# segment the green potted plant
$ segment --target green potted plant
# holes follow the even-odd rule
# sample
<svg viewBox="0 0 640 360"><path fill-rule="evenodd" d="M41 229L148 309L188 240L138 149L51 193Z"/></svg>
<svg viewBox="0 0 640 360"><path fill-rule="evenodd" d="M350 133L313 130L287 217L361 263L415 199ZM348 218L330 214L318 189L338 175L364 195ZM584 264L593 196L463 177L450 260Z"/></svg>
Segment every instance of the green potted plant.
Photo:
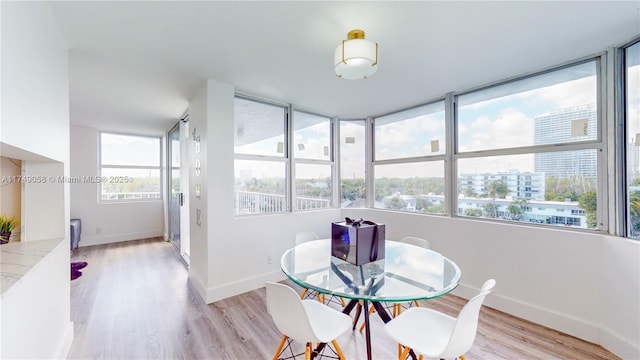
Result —
<svg viewBox="0 0 640 360"><path fill-rule="evenodd" d="M12 230L14 229L18 222L14 216L10 216L0 215L0 244L4 244L8 243L11 235Z"/></svg>

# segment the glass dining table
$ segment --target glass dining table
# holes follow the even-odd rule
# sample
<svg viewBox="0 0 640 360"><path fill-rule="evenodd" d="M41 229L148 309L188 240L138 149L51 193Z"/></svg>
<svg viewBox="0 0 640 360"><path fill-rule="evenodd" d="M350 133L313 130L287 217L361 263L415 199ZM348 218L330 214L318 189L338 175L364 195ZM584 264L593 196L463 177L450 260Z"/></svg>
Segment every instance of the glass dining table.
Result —
<svg viewBox="0 0 640 360"><path fill-rule="evenodd" d="M367 359L371 359L371 340L368 307L371 302L380 318L386 323L392 319L381 302L406 302L433 299L449 293L457 287L461 274L459 267L451 260L437 252L410 244L389 240L385 241L385 258L377 261L361 265L355 265L331 256L331 239L321 239L300 244L286 251L281 258L281 267L286 276L301 287L322 293L350 299L343 312L349 314L356 307L353 328L354 330L361 313L364 313Z"/></svg>

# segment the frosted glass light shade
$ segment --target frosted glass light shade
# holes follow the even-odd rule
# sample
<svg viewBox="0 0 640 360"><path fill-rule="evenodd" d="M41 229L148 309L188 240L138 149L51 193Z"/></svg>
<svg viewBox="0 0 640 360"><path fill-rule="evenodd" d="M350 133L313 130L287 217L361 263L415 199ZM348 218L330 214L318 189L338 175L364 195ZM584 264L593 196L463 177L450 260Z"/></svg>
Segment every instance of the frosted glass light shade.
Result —
<svg viewBox="0 0 640 360"><path fill-rule="evenodd" d="M334 56L335 71L337 76L346 79L361 79L369 77L377 71L377 44L373 42L363 39L344 40L336 49Z"/></svg>

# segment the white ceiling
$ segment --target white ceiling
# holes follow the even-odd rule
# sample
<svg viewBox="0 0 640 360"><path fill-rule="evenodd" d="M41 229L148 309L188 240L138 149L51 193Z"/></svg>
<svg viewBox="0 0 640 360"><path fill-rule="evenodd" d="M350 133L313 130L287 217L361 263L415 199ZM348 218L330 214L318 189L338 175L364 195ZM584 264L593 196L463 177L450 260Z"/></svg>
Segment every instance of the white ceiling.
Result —
<svg viewBox="0 0 640 360"><path fill-rule="evenodd" d="M50 4L70 48L70 95L72 124L91 126L106 130L131 131L165 131L187 110L189 99L206 78L231 84L240 92L292 104L300 108L326 115L350 118L375 115L426 102L450 91L460 91L591 55L628 40L640 31L640 1L591 1L485 2L308 2L133 2L55 1ZM379 43L379 71L370 78L363 80L344 80L336 77L333 70L333 51L350 29L363 28L368 39Z"/></svg>

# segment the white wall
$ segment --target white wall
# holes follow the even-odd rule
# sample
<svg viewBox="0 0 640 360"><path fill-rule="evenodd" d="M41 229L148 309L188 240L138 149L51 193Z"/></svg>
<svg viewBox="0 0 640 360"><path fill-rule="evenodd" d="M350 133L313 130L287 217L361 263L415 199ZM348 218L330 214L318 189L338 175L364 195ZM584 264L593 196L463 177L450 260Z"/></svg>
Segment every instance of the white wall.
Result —
<svg viewBox="0 0 640 360"><path fill-rule="evenodd" d="M82 232L79 247L124 241L159 236L163 234L164 220L163 205L162 201L98 203L98 184L86 183L71 183L71 218L80 218L82 222ZM94 128L71 126L71 177L94 176L99 175L98 162L98 130Z"/></svg>
<svg viewBox="0 0 640 360"><path fill-rule="evenodd" d="M69 175L69 92L68 49L48 4L41 2L1 2L2 61L1 66L1 122L0 144L2 150L11 149L11 157L23 160L23 167L30 167L30 161L50 162L63 175ZM38 281L22 280L20 296L11 300L2 299L2 328L12 330L2 332L3 356L11 349L10 358L53 358L66 356L73 338L72 324L70 320L69 247L69 187L65 184L55 186L60 195L42 202L25 202L29 189L25 188L22 193L22 222L31 222L34 228L41 227L37 236L62 232L64 240L44 266L44 275ZM36 223L43 218L30 219L35 210L40 211L50 209L55 213L56 223ZM33 322L25 318L25 314L33 314ZM52 225L52 230L44 228L47 224Z"/></svg>
<svg viewBox="0 0 640 360"><path fill-rule="evenodd" d="M602 284L595 284L593 290L603 294L603 312L602 321L603 329L601 345L606 348L610 349L624 359L640 359L640 241L608 236L605 235L603 245L603 267L604 280Z"/></svg>
<svg viewBox="0 0 640 360"><path fill-rule="evenodd" d="M189 204L190 232L190 256L189 277L203 299L207 299L207 292L209 281L209 265L208 250L209 246L208 235L208 225L206 221L208 206L206 206L206 195L208 190L205 186L209 168L215 168L212 164L207 165L207 148L208 144L206 131L208 122L208 103L209 85L216 85L210 81L206 81L191 99L189 105L190 131L195 134L190 141L188 154L189 164ZM196 161L200 161L201 167L200 174L196 173ZM197 151L194 136L201 140ZM195 193L196 185L201 187L199 196Z"/></svg>
<svg viewBox="0 0 640 360"><path fill-rule="evenodd" d="M21 226L22 230L22 241L29 241L64 237L69 231L68 212L65 213L65 203L68 203L68 194L65 201L65 182L59 179L64 177L65 165L60 162L43 162L25 161L23 165L23 176L31 180L24 183L22 195L23 213Z"/></svg>
<svg viewBox="0 0 640 360"><path fill-rule="evenodd" d="M602 345L624 358L637 358L640 354L640 298L638 294L640 290L640 242L605 236L593 233L565 231L551 228L512 225L467 219L458 219L365 209L343 209L342 214L349 217L362 218L386 224L387 238L394 239L412 235L429 239L431 248L455 261L462 270L461 285L453 292L467 299L473 296L486 279L493 278L497 281L496 291L485 301L487 305L500 310Z"/></svg>
<svg viewBox="0 0 640 360"><path fill-rule="evenodd" d="M63 241L23 278L2 295L2 340L0 344L0 359L60 359L65 358L73 340L73 324L70 320L69 309L69 296L62 296L60 284L69 284L69 244Z"/></svg>
<svg viewBox="0 0 640 360"><path fill-rule="evenodd" d="M2 131L0 139L3 143L62 162L68 161L69 115L68 66L68 54L67 45L48 5L44 4L18 4L10 2L2 2L2 95Z"/></svg>
<svg viewBox="0 0 640 360"><path fill-rule="evenodd" d="M190 101L190 131L195 128L201 142L201 152L195 155L193 141L191 141L190 163L191 257L190 277L207 303L265 286L264 282L270 280L280 280L284 278L279 263L282 253L293 245L294 233L311 230L322 236L330 236L330 222L339 220L340 209L335 209L276 215L234 217L234 163L233 159L234 143L234 90L230 85L208 80ZM202 169L200 176L196 176L194 168L195 159L201 159ZM202 186L201 200L195 197L195 186L199 182ZM201 211L202 224L198 227L196 209Z"/></svg>

